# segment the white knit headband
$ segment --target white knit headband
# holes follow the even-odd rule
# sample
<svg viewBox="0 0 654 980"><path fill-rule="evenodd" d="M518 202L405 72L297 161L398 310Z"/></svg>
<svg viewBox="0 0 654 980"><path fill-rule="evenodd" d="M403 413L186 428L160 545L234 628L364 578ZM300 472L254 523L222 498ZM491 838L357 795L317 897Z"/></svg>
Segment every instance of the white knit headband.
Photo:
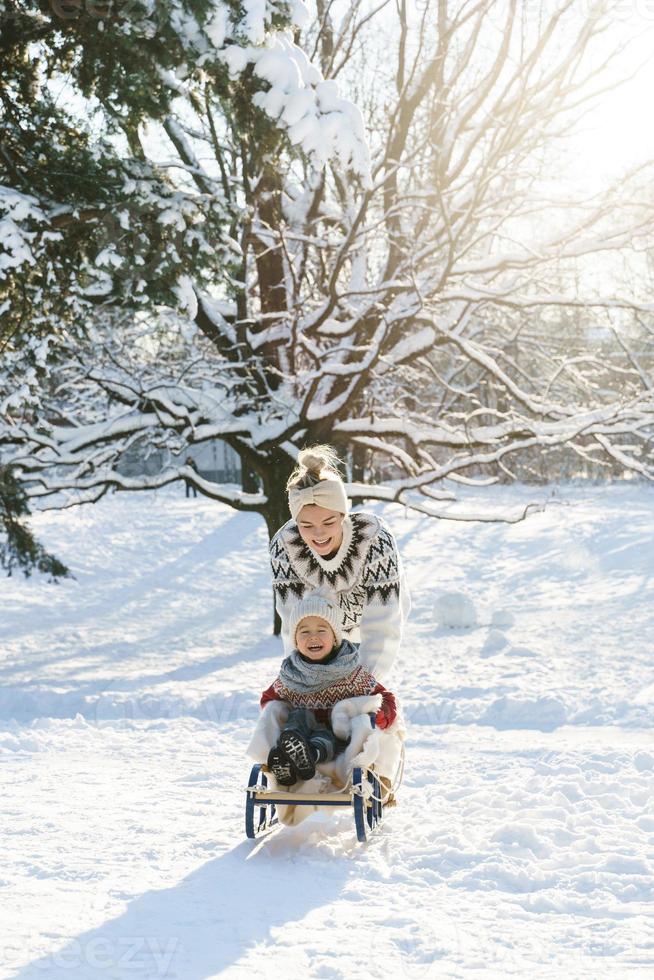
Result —
<svg viewBox="0 0 654 980"><path fill-rule="evenodd" d="M319 480L316 485L304 489L290 488L288 496L289 506L292 517L296 520L302 507L312 504L345 514L349 512L349 503L343 482L338 478Z"/></svg>

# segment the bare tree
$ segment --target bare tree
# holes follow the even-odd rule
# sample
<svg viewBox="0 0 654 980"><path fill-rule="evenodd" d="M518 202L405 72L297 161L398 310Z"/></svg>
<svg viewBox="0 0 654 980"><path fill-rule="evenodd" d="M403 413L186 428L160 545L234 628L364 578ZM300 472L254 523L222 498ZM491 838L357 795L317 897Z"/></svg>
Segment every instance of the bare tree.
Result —
<svg viewBox="0 0 654 980"><path fill-rule="evenodd" d="M565 264L648 247L653 210L644 167L601 192L567 197L546 178L552 151L610 83L591 53L606 50L612 5L600 1L581 10L573 0L531 8L514 0L428 0L416 7L404 1L352 4L338 20L334 1L318 0L316 21L303 40L327 81L316 81L322 113L350 113L356 134L357 112L340 98L333 81L357 96L367 118L371 164L342 135L330 148L316 132L301 97L280 107L281 126L264 128L249 108L227 114L208 83L176 81L179 98L164 126L171 158L157 161L207 198L214 186L232 216L233 261L211 289L188 280L186 320L169 313L110 321L99 307L91 347L76 346L39 420L15 418L5 437L38 498L74 487L77 502L96 499L109 488L147 489L185 477L211 498L263 515L271 534L287 517L283 486L299 446L318 440L370 451L393 462L398 476L384 486L351 487L370 498L402 501L429 514L444 515L453 493L441 481L489 482L518 455L565 445L581 455L600 453L651 479L652 389L633 367L612 373L608 387L580 382L581 373L592 373L592 353L561 349L565 331L549 329L556 311L621 310L648 315L649 305L634 295L608 296L582 283L561 292ZM257 481L244 490L215 484L172 462L158 476L127 478L120 473L120 457L134 443L178 449L214 438L225 439ZM255 102L273 112L275 73L268 73L270 87Z"/></svg>

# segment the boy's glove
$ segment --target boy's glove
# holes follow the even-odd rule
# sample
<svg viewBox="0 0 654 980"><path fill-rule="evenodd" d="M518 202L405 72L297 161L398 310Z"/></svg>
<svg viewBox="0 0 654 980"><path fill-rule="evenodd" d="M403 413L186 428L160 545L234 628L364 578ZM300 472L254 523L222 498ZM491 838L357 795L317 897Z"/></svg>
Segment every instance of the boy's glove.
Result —
<svg viewBox="0 0 654 980"><path fill-rule="evenodd" d="M395 713L388 704L384 704L378 711L375 716L375 721L376 727L383 730L384 729L391 725L395 717Z"/></svg>
<svg viewBox="0 0 654 980"><path fill-rule="evenodd" d="M375 716L376 727L383 730L392 725L396 718L397 714L397 707L395 697L391 692L378 685L374 693L382 693L382 703Z"/></svg>

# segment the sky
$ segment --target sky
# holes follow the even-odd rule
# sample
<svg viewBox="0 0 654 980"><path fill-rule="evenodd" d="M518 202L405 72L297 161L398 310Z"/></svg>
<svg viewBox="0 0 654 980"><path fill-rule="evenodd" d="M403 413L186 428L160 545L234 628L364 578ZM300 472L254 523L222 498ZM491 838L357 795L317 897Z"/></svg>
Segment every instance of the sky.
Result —
<svg viewBox="0 0 654 980"><path fill-rule="evenodd" d="M596 49L594 64L601 64L616 43L627 43L627 49L616 58L608 76L617 83L635 72L635 76L602 96L595 107L580 125L571 145L570 178L580 184L601 184L608 178L635 164L654 159L654 128L651 124L651 100L654 89L654 0L616 0L612 16L613 25ZM520 0L528 18L535 17L540 23L559 6L561 0ZM170 156L168 144L155 135L154 127L146 127L147 140L160 143L159 157ZM382 16L388 26L398 21L395 5L391 3ZM59 80L53 84L62 98L69 99L71 95L67 80ZM579 17L587 16L594 0L577 0L577 13ZM314 6L310 1L307 6L315 13ZM503 3L497 6L499 19ZM492 16L488 23L493 24Z"/></svg>
<svg viewBox="0 0 654 980"><path fill-rule="evenodd" d="M615 28L607 39L607 44L612 45L616 39L629 40L629 46L616 60L610 74L616 81L634 76L603 96L581 126L574 143L578 155L576 173L593 181L615 174L628 167L654 159L654 128L651 124L651 102L654 89L654 60L652 53L654 38L654 0L631 0L619 4L615 16Z"/></svg>

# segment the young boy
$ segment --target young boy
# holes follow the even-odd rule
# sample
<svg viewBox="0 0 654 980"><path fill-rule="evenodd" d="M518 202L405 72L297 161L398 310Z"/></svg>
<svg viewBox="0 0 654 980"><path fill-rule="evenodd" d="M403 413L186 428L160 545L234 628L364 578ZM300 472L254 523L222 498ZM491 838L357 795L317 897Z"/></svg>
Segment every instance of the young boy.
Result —
<svg viewBox="0 0 654 980"><path fill-rule="evenodd" d="M375 718L377 727L384 729L394 722L397 711L394 695L385 689L359 661L358 647L342 637L339 613L334 604L319 596L311 596L297 603L291 612L290 627L296 648L283 662L277 679L262 695L260 702L262 709L271 699L289 702L291 710L276 745L270 749L267 764L280 785L289 786L314 776L316 763L332 760L344 746L329 727L331 711L335 704L347 698L382 693L382 704Z"/></svg>

